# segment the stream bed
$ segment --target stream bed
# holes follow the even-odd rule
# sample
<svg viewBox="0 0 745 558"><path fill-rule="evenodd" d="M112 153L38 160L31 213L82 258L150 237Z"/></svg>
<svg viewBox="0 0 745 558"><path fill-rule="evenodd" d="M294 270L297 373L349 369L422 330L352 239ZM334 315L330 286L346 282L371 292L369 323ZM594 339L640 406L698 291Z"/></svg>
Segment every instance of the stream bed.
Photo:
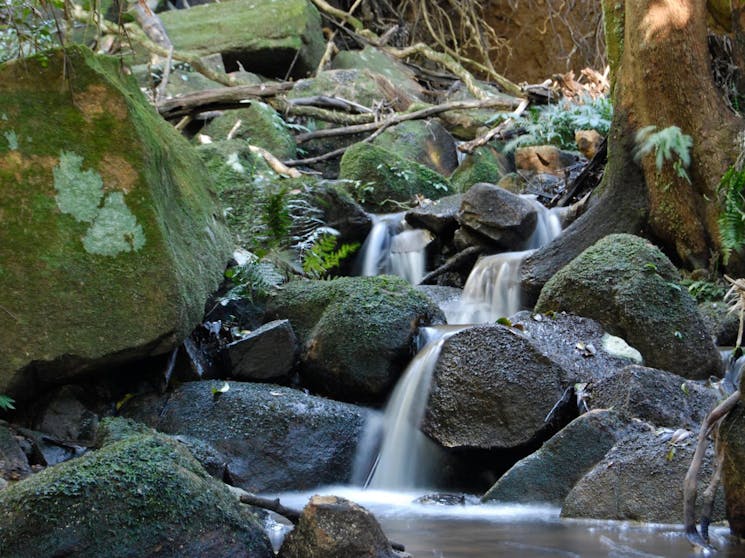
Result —
<svg viewBox="0 0 745 558"><path fill-rule="evenodd" d="M560 557L573 558L632 558L699 557L706 554L695 551L686 539L681 525L661 525L630 522L560 519L558 508L532 505L480 505L475 497L464 505L417 504L411 503L424 493L365 490L352 487L331 487L304 493L287 493L277 495L284 505L301 509L313 494L331 494L352 500L374 513L389 538L404 545L413 558L484 558L507 557L534 558ZM720 558L745 558L745 546L728 542L726 527L713 527L711 531L714 545L721 551L708 555ZM289 528L276 524L271 535L273 544L278 545Z"/></svg>

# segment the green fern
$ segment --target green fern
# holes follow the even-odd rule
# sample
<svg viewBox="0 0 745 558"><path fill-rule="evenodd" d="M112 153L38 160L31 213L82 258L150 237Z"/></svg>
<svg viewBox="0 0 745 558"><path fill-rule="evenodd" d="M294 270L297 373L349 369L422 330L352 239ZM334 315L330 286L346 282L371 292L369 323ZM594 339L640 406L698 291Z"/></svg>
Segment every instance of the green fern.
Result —
<svg viewBox="0 0 745 558"><path fill-rule="evenodd" d="M0 394L0 410L15 410L14 402L15 403L14 399L4 394Z"/></svg>
<svg viewBox="0 0 745 558"><path fill-rule="evenodd" d="M326 276L330 270L338 267L342 261L351 255L360 247L360 243L347 243L343 244L337 248L337 239L336 235L329 233L321 233L312 244L309 249L304 252L302 256L302 268L306 275L314 279L318 279Z"/></svg>
<svg viewBox="0 0 745 558"><path fill-rule="evenodd" d="M690 183L690 178L686 169L691 165L690 150L693 144L693 140L691 136L682 133L681 129L676 126L670 126L658 131L656 126L652 125L643 128L638 131L635 138L636 145L635 158L638 161L651 152L655 152L655 163L657 170L661 171L665 161L670 161L678 176L684 179Z"/></svg>
<svg viewBox="0 0 745 558"><path fill-rule="evenodd" d="M719 185L719 191L723 198L723 207L718 219L720 238L722 248L723 262L726 266L733 251L739 250L745 243L745 186L745 171L738 170L733 165L724 174Z"/></svg>
<svg viewBox="0 0 745 558"><path fill-rule="evenodd" d="M228 268L225 273L225 277L235 285L218 301L224 305L231 300L243 298L252 302L267 297L271 290L284 282L284 278L271 262L259 259L255 254L250 254L246 261L241 264Z"/></svg>

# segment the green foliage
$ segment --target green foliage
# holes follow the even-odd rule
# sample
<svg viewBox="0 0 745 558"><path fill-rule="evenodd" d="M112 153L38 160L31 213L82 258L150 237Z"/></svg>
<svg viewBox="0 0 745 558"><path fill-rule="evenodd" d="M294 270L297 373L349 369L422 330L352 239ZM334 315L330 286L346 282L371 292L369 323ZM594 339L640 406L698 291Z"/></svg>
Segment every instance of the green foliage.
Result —
<svg viewBox="0 0 745 558"><path fill-rule="evenodd" d="M509 152L521 146L551 144L563 149L576 149L575 134L577 130L593 129L606 136L610 128L613 109L609 97L600 97L596 99L586 98L579 103L565 100L553 105L534 109L516 121L516 126L523 129L525 133L508 142L505 146L504 151Z"/></svg>
<svg viewBox="0 0 745 558"><path fill-rule="evenodd" d="M38 0L4 0L0 14L0 63L13 59L31 56L45 51L57 45L59 41L51 7L62 7L62 1L42 2Z"/></svg>
<svg viewBox="0 0 745 558"><path fill-rule="evenodd" d="M686 288L693 298L698 302L721 301L726 293L727 290L721 282L716 282L701 280L684 279L680 282L682 286Z"/></svg>
<svg viewBox="0 0 745 558"><path fill-rule="evenodd" d="M283 282L284 278L273 264L266 260L260 260L255 254L248 254L247 260L240 264L229 268L225 273L225 277L231 281L234 285L220 301L224 304L231 300L243 298L253 302L267 297L271 290Z"/></svg>
<svg viewBox="0 0 745 558"><path fill-rule="evenodd" d="M15 403L14 399L4 394L0 394L0 410L15 410L14 402Z"/></svg>
<svg viewBox="0 0 745 558"><path fill-rule="evenodd" d="M724 174L719 185L719 192L722 197L722 210L718 219L718 224L724 265L726 265L733 251L739 250L745 243L745 197L745 170L737 170L735 166L731 166Z"/></svg>
<svg viewBox="0 0 745 558"><path fill-rule="evenodd" d="M686 170L690 163L690 149L694 143L691 136L682 133L681 129L676 126L670 126L658 131L656 126L652 125L643 128L638 131L635 138L636 146L634 158L638 161L649 153L655 152L655 163L657 170L661 171L665 161L670 161L678 176L684 179L690 183L690 178Z"/></svg>
<svg viewBox="0 0 745 558"><path fill-rule="evenodd" d="M322 232L310 243L310 247L302 253L302 267L305 274L312 278L317 279L327 276L330 270L338 267L342 261L355 252L360 247L360 243L345 243L337 248L337 236L330 232Z"/></svg>

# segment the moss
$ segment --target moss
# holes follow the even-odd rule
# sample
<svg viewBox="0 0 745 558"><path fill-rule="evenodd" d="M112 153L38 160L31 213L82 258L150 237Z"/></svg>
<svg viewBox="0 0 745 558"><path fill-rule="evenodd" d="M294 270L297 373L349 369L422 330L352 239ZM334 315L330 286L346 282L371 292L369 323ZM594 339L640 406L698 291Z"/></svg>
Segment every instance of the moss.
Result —
<svg viewBox="0 0 745 558"><path fill-rule="evenodd" d="M89 556L173 556L188 555L219 535L226 547L241 547L255 552L254 556L270 556L269 543L256 520L241 509L240 505L224 486L210 478L197 462L180 444L160 435L141 435L128 437L82 457L48 469L0 493L0 551L5 557L27 556L30 548L43 549L47 555L74 554Z"/></svg>
<svg viewBox="0 0 745 558"><path fill-rule="evenodd" d="M0 66L0 115L0 134L13 128L18 136L18 149L10 150L0 141L0 261L8 262L0 279L0 304L15 316L4 313L0 320L12 320L0 333L0 393L23 378L16 373L34 362L48 362L67 354L81 360L95 359L129 348L145 347L171 334L184 337L202 317L204 301L220 279L229 248L226 230L216 218L217 211L205 169L189 145L148 105L134 82L122 75L118 59L94 56L86 47L72 47L66 52L65 75L75 76L69 82L63 79L63 53L50 54L46 63L32 59ZM119 227L114 229L102 221L107 215L116 217ZM103 240L116 231L118 250Z"/></svg>
<svg viewBox="0 0 745 558"><path fill-rule="evenodd" d="M494 149L488 146L478 148L478 149L466 157L450 178L454 190L461 193L465 192L474 184L482 182L497 184L505 174L507 165L506 159Z"/></svg>
<svg viewBox="0 0 745 558"><path fill-rule="evenodd" d="M357 143L347 149L341 161L339 179L348 180L358 185L352 193L363 206L380 211L397 209L402 204L410 202L415 196L421 195L430 199L437 199L450 193L451 187L448 179L423 165L405 159L386 149L365 143Z"/></svg>
<svg viewBox="0 0 745 558"><path fill-rule="evenodd" d="M265 148L281 160L295 158L297 154L294 137L290 132L285 122L273 108L261 102L253 101L249 107L227 112L215 119L203 129L203 133L211 136L216 140L225 140L240 119L241 124L235 131L232 138L244 139L250 144Z"/></svg>
<svg viewBox="0 0 745 558"><path fill-rule="evenodd" d="M332 64L333 69L348 69L367 70L384 76L392 83L414 97L421 97L423 91L421 86L417 83L414 72L400 61L394 58L377 48L368 45L361 50L343 50L334 57Z"/></svg>

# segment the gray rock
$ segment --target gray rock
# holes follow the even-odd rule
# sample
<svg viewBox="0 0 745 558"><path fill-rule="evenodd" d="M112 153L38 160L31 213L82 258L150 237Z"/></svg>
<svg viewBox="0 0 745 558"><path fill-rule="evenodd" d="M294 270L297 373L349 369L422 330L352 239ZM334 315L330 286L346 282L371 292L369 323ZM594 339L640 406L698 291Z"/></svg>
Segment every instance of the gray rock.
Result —
<svg viewBox="0 0 745 558"><path fill-rule="evenodd" d="M403 279L391 276L373 277L344 277L328 281L294 281L287 284L268 302L267 315L277 319L289 319L303 346L301 357L300 374L304 383L318 392L346 401L383 401L412 357L412 342L419 326L444 322L444 316L438 307L426 296L415 289Z"/></svg>
<svg viewBox="0 0 745 558"><path fill-rule="evenodd" d="M527 200L491 184L485 183L476 183L463 196L458 218L460 225L489 239L497 246L504 249L515 249L523 244L531 235L535 229L538 217L534 206Z"/></svg>
<svg viewBox="0 0 745 558"><path fill-rule="evenodd" d="M413 227L426 229L437 235L446 235L453 232L458 226L457 217L461 205L462 195L456 193L455 195L447 196L427 204L418 206L406 212L405 217L406 221Z"/></svg>
<svg viewBox="0 0 745 558"><path fill-rule="evenodd" d="M6 425L0 423L0 479L4 479L14 481L24 478L31 474L31 469L27 457L21 448L16 437L16 432Z"/></svg>
<svg viewBox="0 0 745 558"><path fill-rule="evenodd" d="M607 236L590 247L564 267L545 284L535 308L536 312L565 311L595 319L610 333L622 337L641 353L647 366L664 369L692 379L704 379L721 373L721 358L690 294L678 284L680 278L676 269L661 251L644 239L629 234L616 234Z"/></svg>
<svg viewBox="0 0 745 558"><path fill-rule="evenodd" d="M641 521L659 523L680 523L682 518L683 481L694 452L695 434L680 443L672 445L668 435L657 435L650 429L645 432L628 436L613 447L600 462L577 483L566 498L561 513L562 517ZM698 502L713 472L714 453L711 447L706 456L699 477ZM724 518L724 506L721 494L716 498L712 521L718 521Z"/></svg>
<svg viewBox="0 0 745 558"><path fill-rule="evenodd" d="M91 409L87 403L91 398L82 386L68 385L57 390L49 401L45 405L34 424L34 428L60 440L82 440L89 441L93 440L98 426L99 418L95 411Z"/></svg>
<svg viewBox="0 0 745 558"><path fill-rule="evenodd" d="M600 379L590 384L587 389L589 395L588 402L591 408L611 408L629 418L638 418L659 427L698 429L706 415L716 406L719 396L717 391L702 384L665 371L637 366L630 366L611 376Z"/></svg>
<svg viewBox="0 0 745 558"><path fill-rule="evenodd" d="M227 345L226 349L230 367L230 374L239 380L250 381L270 381L288 376L293 369L298 351L298 342L289 320L274 320L253 331L245 337Z"/></svg>
<svg viewBox="0 0 745 558"><path fill-rule="evenodd" d="M517 447L546 437L549 426L544 420L564 393L562 368L545 357L528 338L518 330L499 325L471 327L453 335L444 342L434 373L422 430L441 445L450 448L462 447L488 449Z"/></svg>
<svg viewBox="0 0 745 558"><path fill-rule="evenodd" d="M629 423L616 412L607 410L597 410L582 414L549 440L536 452L518 462L497 481L482 498L483 502L493 501L527 503L545 503L560 506L573 487L589 469L602 459L618 440L628 433Z"/></svg>
<svg viewBox="0 0 745 558"><path fill-rule="evenodd" d="M278 554L278 558L351 558L355 557L386 558L402 557L392 547L373 514L362 507L346 499L334 496L316 496L312 497L303 510L298 523L285 539Z"/></svg>
<svg viewBox="0 0 745 558"><path fill-rule="evenodd" d="M226 558L249 556L253 558L269 558L273 556L270 543L259 520L246 510L223 484L209 477L199 464L180 444L161 435L148 434L125 438L82 457L45 470L0 492L0 553L7 558L24 558L30 556L80 556L120 558L135 556Z"/></svg>
<svg viewBox="0 0 745 558"><path fill-rule="evenodd" d="M341 242L358 242L363 243L372 227L372 219L354 199L343 186L329 181L322 181L312 187L310 194L315 205L323 211L323 222L328 226L340 232L339 238Z"/></svg>
<svg viewBox="0 0 745 558"><path fill-rule="evenodd" d="M732 346L736 345L739 326L739 319L736 313L730 313L728 305L721 301L719 302L703 302L698 305L698 309L708 328L714 337L717 346Z"/></svg>
<svg viewBox="0 0 745 558"><path fill-rule="evenodd" d="M419 163L446 177L451 175L458 166L458 157L454 140L438 119L406 121L389 128L374 139L373 143L397 154L402 157Z"/></svg>
<svg viewBox="0 0 745 558"><path fill-rule="evenodd" d="M164 398L166 402L157 420L148 424L164 433L191 437L208 444L223 457L233 484L250 492L270 492L307 489L326 484L340 484L349 481L356 447L364 426L365 412L362 408L305 394L300 391L272 385L228 382L229 389L223 393L212 393L225 385L222 381L186 382ZM138 420L152 420L153 414L146 412L143 418L131 412L129 406L125 408L126 416ZM212 461L219 461L219 457L205 447L203 452Z"/></svg>

